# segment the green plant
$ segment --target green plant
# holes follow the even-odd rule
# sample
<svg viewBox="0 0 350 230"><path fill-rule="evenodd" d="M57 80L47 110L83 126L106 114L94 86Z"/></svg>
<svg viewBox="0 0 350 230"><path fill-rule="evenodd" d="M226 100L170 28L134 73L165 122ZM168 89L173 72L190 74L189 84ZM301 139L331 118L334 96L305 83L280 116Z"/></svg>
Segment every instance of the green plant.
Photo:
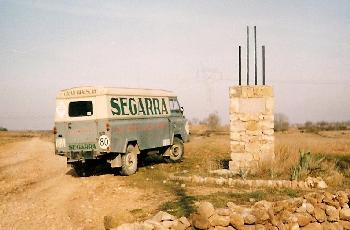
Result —
<svg viewBox="0 0 350 230"><path fill-rule="evenodd" d="M161 210L168 212L176 216L188 216L196 210L194 203L196 200L195 196L187 195L186 190L182 188L172 187L172 191L176 196L176 200L163 203L160 207Z"/></svg>
<svg viewBox="0 0 350 230"><path fill-rule="evenodd" d="M311 157L311 153L309 152L305 152L299 151L299 161L297 165L293 167L292 166L291 173L291 178L292 180L296 180L299 179L300 175L303 173L307 173L308 170Z"/></svg>
<svg viewBox="0 0 350 230"><path fill-rule="evenodd" d="M247 176L249 172L249 170L240 168L238 174L242 179L246 179Z"/></svg>

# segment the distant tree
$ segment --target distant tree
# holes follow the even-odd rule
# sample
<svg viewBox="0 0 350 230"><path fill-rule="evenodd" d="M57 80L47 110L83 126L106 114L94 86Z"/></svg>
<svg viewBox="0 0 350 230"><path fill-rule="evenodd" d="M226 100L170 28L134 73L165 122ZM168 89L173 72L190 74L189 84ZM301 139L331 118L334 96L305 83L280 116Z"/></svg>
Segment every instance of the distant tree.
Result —
<svg viewBox="0 0 350 230"><path fill-rule="evenodd" d="M220 118L217 113L216 111L215 113L213 113L209 114L209 115L207 119L208 130L215 130L219 129L220 125Z"/></svg>
<svg viewBox="0 0 350 230"><path fill-rule="evenodd" d="M193 118L190 120L190 124L198 124L199 123L199 119L197 118Z"/></svg>
<svg viewBox="0 0 350 230"><path fill-rule="evenodd" d="M274 130L277 131L287 131L289 128L289 121L287 116L281 113L277 113L276 115L275 113L274 124Z"/></svg>
<svg viewBox="0 0 350 230"><path fill-rule="evenodd" d="M0 131L8 131L7 128L1 127L0 126Z"/></svg>

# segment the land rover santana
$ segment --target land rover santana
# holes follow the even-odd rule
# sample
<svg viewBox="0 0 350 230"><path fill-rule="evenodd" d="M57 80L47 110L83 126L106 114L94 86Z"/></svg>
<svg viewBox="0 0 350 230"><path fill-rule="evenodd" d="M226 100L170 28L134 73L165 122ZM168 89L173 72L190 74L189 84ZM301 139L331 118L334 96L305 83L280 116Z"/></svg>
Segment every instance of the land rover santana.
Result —
<svg viewBox="0 0 350 230"><path fill-rule="evenodd" d="M121 175L130 175L136 172L139 154L152 150L161 154L167 162L177 162L181 160L184 154L184 142L188 141L189 137L188 123L183 114L183 110L179 103L175 94L169 91L161 90L99 87L78 87L60 91L56 99L55 130L55 154L67 157L67 163L73 167L78 175L86 175L89 163L95 162L109 162L112 167L121 168Z"/></svg>

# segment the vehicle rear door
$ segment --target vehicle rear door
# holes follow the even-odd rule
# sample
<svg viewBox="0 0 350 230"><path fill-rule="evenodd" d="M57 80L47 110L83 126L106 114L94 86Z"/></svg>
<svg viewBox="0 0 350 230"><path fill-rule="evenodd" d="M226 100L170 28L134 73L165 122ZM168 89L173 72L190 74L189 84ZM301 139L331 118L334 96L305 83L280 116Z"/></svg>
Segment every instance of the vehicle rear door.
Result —
<svg viewBox="0 0 350 230"><path fill-rule="evenodd" d="M64 122L63 126L66 142L67 147L69 151L89 151L97 149L97 136L98 132L97 127L97 119L95 119L95 115L94 106L95 102L94 97L90 99L78 99L70 101L68 105L68 113L69 121Z"/></svg>

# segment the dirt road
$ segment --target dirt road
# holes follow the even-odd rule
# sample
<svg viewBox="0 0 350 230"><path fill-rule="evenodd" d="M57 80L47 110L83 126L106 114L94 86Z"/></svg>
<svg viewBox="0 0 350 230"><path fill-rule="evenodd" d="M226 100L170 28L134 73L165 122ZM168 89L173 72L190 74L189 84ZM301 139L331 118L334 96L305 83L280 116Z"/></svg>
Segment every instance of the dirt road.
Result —
<svg viewBox="0 0 350 230"><path fill-rule="evenodd" d="M2 145L0 149L0 229L104 229L103 217L124 210L144 209L153 210L157 207L152 202L155 195L150 192L128 185L128 178L109 174L83 178L75 177L71 169L66 166L65 158L54 155L54 147L52 143L38 138L34 138L30 140Z"/></svg>

